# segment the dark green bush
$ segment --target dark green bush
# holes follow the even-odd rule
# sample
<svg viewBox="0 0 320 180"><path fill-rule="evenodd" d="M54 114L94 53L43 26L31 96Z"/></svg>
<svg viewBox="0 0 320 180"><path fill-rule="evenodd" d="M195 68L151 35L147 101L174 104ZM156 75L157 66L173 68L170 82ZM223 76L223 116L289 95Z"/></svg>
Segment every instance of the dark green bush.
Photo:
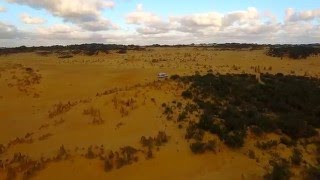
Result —
<svg viewBox="0 0 320 180"><path fill-rule="evenodd" d="M141 145L144 147L152 147L153 146L153 142L155 140L151 137L147 138L144 136L142 136L140 140Z"/></svg>
<svg viewBox="0 0 320 180"><path fill-rule="evenodd" d="M196 111L201 112L200 117L194 128L187 130L187 139L193 136L196 128L216 134L227 144L232 147L242 147L246 133L240 133L238 132L246 132L249 126L254 134L259 135L265 132L283 132L294 140L311 137L319 133L315 129L320 125L320 87L320 80L313 78L295 76L279 74L274 75L268 74L261 74L260 78L263 84L258 81L254 75L243 74L239 75L215 75L211 74L203 75L197 74L197 75L181 77L178 80L188 85L188 89L183 92L182 96L187 99L192 99L195 106L191 108L186 106L185 111L189 113ZM232 133L239 133L239 136ZM216 119L219 119L219 123L217 123Z"/></svg>
<svg viewBox="0 0 320 180"><path fill-rule="evenodd" d="M249 150L248 153L249 158L251 159L255 159L256 157L255 152L253 150Z"/></svg>
<svg viewBox="0 0 320 180"><path fill-rule="evenodd" d="M184 98L188 98L191 99L192 97L192 93L189 91L184 91L183 90L182 95Z"/></svg>
<svg viewBox="0 0 320 180"><path fill-rule="evenodd" d="M268 141L262 142L258 141L256 144L256 145L259 149L266 150L270 149L278 145L278 142L274 140L270 140Z"/></svg>
<svg viewBox="0 0 320 180"><path fill-rule="evenodd" d="M198 128L197 124L193 123L194 122L189 122L189 124L186 130L185 140L186 139L194 139L200 141L203 139L204 134L203 130Z"/></svg>
<svg viewBox="0 0 320 180"><path fill-rule="evenodd" d="M289 147L294 146L296 145L296 141L292 140L289 138L285 137L281 137L280 139L280 143L281 143Z"/></svg>
<svg viewBox="0 0 320 180"><path fill-rule="evenodd" d="M296 165L300 165L302 160L302 153L296 148L294 148L292 153L291 160L292 164Z"/></svg>
<svg viewBox="0 0 320 180"><path fill-rule="evenodd" d="M196 141L195 143L190 144L190 148L193 153L197 154L201 154L207 151L211 151L215 152L216 148L216 141L212 140L210 140L206 143L204 143L200 141Z"/></svg>
<svg viewBox="0 0 320 180"><path fill-rule="evenodd" d="M316 55L320 54L320 49L315 47L312 45L283 45L281 46L271 46L268 51L267 54L267 55L275 57L288 57L294 59L304 59L312 55Z"/></svg>
<svg viewBox="0 0 320 180"><path fill-rule="evenodd" d="M263 132L263 131L260 127L256 126L252 126L250 130L251 130L251 132L257 136L260 136L258 137L262 136Z"/></svg>
<svg viewBox="0 0 320 180"><path fill-rule="evenodd" d="M85 158L91 159L95 158L95 155L92 149L92 146L90 146L87 150L87 152L85 156L87 157Z"/></svg>
<svg viewBox="0 0 320 180"><path fill-rule="evenodd" d="M302 115L297 114L293 113L289 113L291 114L285 114L281 116L280 117L278 124L282 131L291 137L295 139L302 138L300 137L304 137L306 138L311 137L317 134L316 130L311 126L307 124L307 122L302 119L304 119Z"/></svg>
<svg viewBox="0 0 320 180"><path fill-rule="evenodd" d="M173 75L169 78L173 80L177 80L181 77L178 75Z"/></svg>
<svg viewBox="0 0 320 180"><path fill-rule="evenodd" d="M214 140L209 140L206 145L206 149L212 151L214 151L215 153L216 149L216 141Z"/></svg>
<svg viewBox="0 0 320 180"><path fill-rule="evenodd" d="M224 141L226 144L227 145L232 148L238 148L242 147L244 143L244 139L246 135L247 134L243 131L237 131L233 132L230 132L223 137Z"/></svg>
<svg viewBox="0 0 320 180"><path fill-rule="evenodd" d="M264 177L269 180L289 180L292 175L291 171L290 170L289 165L287 161L283 159L282 159L275 161L271 161L270 163L272 167L272 171L271 172L266 174Z"/></svg>
<svg viewBox="0 0 320 180"><path fill-rule="evenodd" d="M113 165L112 161L107 158L104 160L104 170L107 172L111 171L113 169Z"/></svg>
<svg viewBox="0 0 320 180"><path fill-rule="evenodd" d="M187 117L187 113L184 111L181 113L180 113L177 120L180 121L184 121Z"/></svg>
<svg viewBox="0 0 320 180"><path fill-rule="evenodd" d="M200 134L196 129L210 132L218 135L221 140L231 147L242 147L247 129L250 128L252 132L259 136L265 132L283 132L294 140L311 137L319 133L314 129L320 126L320 80L313 78L295 76L279 74L274 75L268 74L261 74L260 78L263 83L259 82L254 75L245 74L235 75L214 75L210 73L202 76L198 74L191 76L181 77L177 80L189 86L182 94L184 98L193 100L194 101L185 107L184 112L189 113L197 112L201 114L199 120L193 127L188 126L186 137L188 140ZM281 141L288 145L290 142Z"/></svg>
<svg viewBox="0 0 320 180"><path fill-rule="evenodd" d="M320 166L317 167L311 166L307 168L304 173L305 174L304 177L305 180L319 180L320 178Z"/></svg>
<svg viewBox="0 0 320 180"><path fill-rule="evenodd" d="M159 131L157 136L155 138L155 143L157 146L161 146L163 144L168 142L168 137L164 131Z"/></svg>
<svg viewBox="0 0 320 180"><path fill-rule="evenodd" d="M200 154L205 152L206 148L205 150L206 144L199 141L196 142L191 144L190 147L191 151L196 154Z"/></svg>

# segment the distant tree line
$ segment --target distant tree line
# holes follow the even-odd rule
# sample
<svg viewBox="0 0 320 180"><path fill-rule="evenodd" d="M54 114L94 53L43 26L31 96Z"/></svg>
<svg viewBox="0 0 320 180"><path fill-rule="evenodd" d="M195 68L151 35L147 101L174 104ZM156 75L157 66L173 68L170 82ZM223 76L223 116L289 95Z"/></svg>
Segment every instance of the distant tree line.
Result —
<svg viewBox="0 0 320 180"><path fill-rule="evenodd" d="M105 53L109 53L109 51L114 50L118 51L120 53L126 53L127 50L144 50L144 48L139 46L133 45L127 45L105 44L97 44L92 44L71 45L63 46L59 45L53 46L49 46L29 47L23 46L12 48L4 48L0 49L0 55L6 55L18 53L22 53L35 52L41 55L47 55L55 53L59 55L64 58L66 58L69 56L78 54L82 53L82 54L90 56L98 54L100 52Z"/></svg>
<svg viewBox="0 0 320 180"><path fill-rule="evenodd" d="M268 56L277 57L281 57L279 58L287 57L293 59L304 59L310 56L317 55L319 55L320 53L320 46L319 46L311 44L309 45L290 45L274 46L270 46L268 52L267 50L267 54Z"/></svg>
<svg viewBox="0 0 320 180"><path fill-rule="evenodd" d="M7 55L17 53L22 53L35 52L41 55L47 55L55 53L64 58L68 58L71 56L78 54L82 54L90 56L95 55L99 53L109 53L109 51L114 50L121 54L125 54L129 50L134 50L139 51L144 50L148 47L174 47L178 48L189 47L210 47L214 48L218 50L231 50L235 51L242 50L260 50L268 48L266 55L274 57L286 57L294 59L303 59L311 56L320 54L320 44L294 45L280 45L260 44L238 43L232 43L218 44L214 43L208 44L187 44L169 45L165 45L155 44L147 46L129 45L107 44L100 44L94 43L92 44L69 45L65 46L57 45L53 46L49 46L29 47L23 46L11 48L0 48L0 55Z"/></svg>

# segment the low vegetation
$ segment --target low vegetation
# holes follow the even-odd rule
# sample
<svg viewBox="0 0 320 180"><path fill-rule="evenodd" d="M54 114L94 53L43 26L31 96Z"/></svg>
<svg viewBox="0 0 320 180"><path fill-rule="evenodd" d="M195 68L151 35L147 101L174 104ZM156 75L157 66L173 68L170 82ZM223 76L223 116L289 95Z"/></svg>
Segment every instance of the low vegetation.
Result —
<svg viewBox="0 0 320 180"><path fill-rule="evenodd" d="M84 110L83 113L83 114L91 117L92 118L91 123L92 124L99 124L97 125L104 123L104 119L103 121L100 111L101 110L91 107L89 108Z"/></svg>
<svg viewBox="0 0 320 180"><path fill-rule="evenodd" d="M302 77L278 74L274 75L268 74L261 74L260 78L262 82L258 81L254 75L245 74L237 75L214 75L210 73L202 76L198 74L184 77L174 76L171 78L189 87L182 93L182 97L190 100L200 109L201 113L197 122L190 122L186 132L186 139L191 139L202 140L203 130L218 135L223 142L227 145L234 148L242 147L247 133L248 128L253 129L257 134L261 134L271 132L282 132L291 140L282 139L282 143L293 144L293 140L297 140L301 138L308 138L319 134L315 129L320 127L320 80L313 78ZM260 142L257 146L262 149L268 149L278 144L278 142ZM179 116L178 120L182 120L187 116L189 111L185 110ZM165 109L165 114L173 114L172 109L167 105Z"/></svg>
<svg viewBox="0 0 320 180"><path fill-rule="evenodd" d="M200 142L202 141L197 141L191 144L190 143L190 148L193 153L197 154L201 154L207 151L211 151L215 152L216 150L216 142L217 141L211 140L206 143Z"/></svg>
<svg viewBox="0 0 320 180"><path fill-rule="evenodd" d="M73 57L73 55L81 54L89 56L97 55L99 53L104 53L108 54L111 50L116 50L120 53L126 53L127 50L136 50L140 51L145 49L144 48L139 46L131 45L126 46L126 45L104 44L98 44L94 43L92 44L71 45L63 46L51 46L29 47L23 46L12 48L6 48L0 49L0 55L6 55L18 53L27 53L34 52L40 55L46 56L52 54L56 54L61 58L69 58Z"/></svg>
<svg viewBox="0 0 320 180"><path fill-rule="evenodd" d="M284 45L280 46L270 46L269 50L267 51L267 55L275 57L281 57L279 58L287 57L293 59L304 59L310 56L319 55L320 53L320 47L315 45Z"/></svg>
<svg viewBox="0 0 320 180"><path fill-rule="evenodd" d="M292 172L290 170L289 163L285 159L281 159L281 158L279 159L270 161L270 166L271 164L272 168L271 172L268 173L263 177L267 180L289 180L292 175Z"/></svg>

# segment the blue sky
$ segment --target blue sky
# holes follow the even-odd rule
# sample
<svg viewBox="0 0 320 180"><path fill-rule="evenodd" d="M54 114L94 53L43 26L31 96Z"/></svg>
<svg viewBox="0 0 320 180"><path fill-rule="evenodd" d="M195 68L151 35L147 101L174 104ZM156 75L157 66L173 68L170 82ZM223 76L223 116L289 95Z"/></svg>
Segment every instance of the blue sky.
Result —
<svg viewBox="0 0 320 180"><path fill-rule="evenodd" d="M0 42L15 46L22 44L32 45L39 42L46 45L55 43L68 44L85 42L120 43L134 43L141 44L160 43L171 44L186 43L233 42L282 43L308 43L319 42L319 38L320 0L217 0L163 0L159 1L143 0L75 0L71 1L57 0L46 1L38 0L0 0Z"/></svg>

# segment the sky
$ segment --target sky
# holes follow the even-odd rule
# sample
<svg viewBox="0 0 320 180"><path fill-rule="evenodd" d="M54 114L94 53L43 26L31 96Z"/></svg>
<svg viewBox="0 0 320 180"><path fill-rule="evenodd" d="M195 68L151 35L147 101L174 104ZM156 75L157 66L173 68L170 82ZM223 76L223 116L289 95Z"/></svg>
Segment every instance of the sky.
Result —
<svg viewBox="0 0 320 180"><path fill-rule="evenodd" d="M186 0L85 0L0 0L0 47L12 47L24 45L28 46L77 44L86 43L127 44L147 45L152 44L230 43L291 44L320 43L320 0L314 0Z"/></svg>

